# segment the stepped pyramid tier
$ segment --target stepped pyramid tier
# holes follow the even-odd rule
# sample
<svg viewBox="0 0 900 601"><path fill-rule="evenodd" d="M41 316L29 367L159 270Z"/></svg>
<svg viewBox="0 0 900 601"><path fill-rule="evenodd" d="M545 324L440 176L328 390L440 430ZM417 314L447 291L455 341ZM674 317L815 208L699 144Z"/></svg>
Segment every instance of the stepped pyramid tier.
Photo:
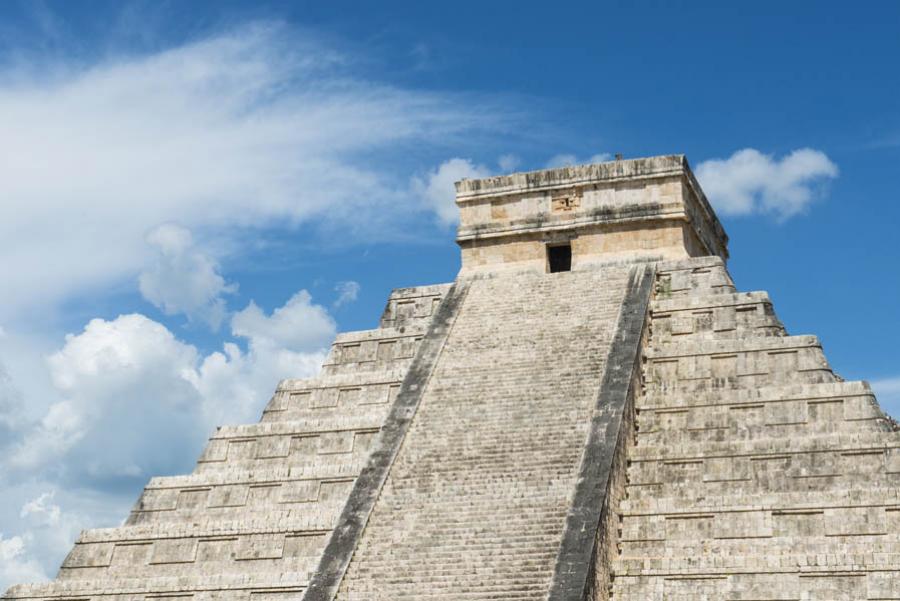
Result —
<svg viewBox="0 0 900 601"><path fill-rule="evenodd" d="M683 601L900 600L900 434L864 382L846 382L833 372L816 337L788 335L765 292L738 292L727 270L727 237L682 156L662 156L458 182L462 269L454 283L394 290L376 330L339 334L318 378L281 381L257 424L221 427L212 435L192 474L151 479L123 527L84 531L52 583L13 586L2 599L45 601L141 601L152 599L262 601L546 600Z"/></svg>

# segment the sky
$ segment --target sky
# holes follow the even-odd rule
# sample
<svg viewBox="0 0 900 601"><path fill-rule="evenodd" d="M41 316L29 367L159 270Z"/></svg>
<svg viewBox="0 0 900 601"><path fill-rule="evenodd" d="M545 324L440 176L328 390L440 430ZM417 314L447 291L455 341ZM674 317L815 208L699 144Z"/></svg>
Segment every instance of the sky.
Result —
<svg viewBox="0 0 900 601"><path fill-rule="evenodd" d="M730 271L740 290L767 290L790 334L818 334L834 369L847 379L869 379L886 411L900 418L898 190L895 184L900 151L900 3L874 3L854 12L835 2L606 2L541 4L520 2L215 2L9 1L0 3L0 495L0 587L52 577L81 528L120 524L150 476L188 472L215 425L255 421L280 378L314 376L336 331L374 328L391 288L452 281L459 267L452 182L462 178L603 160L617 153L630 157L685 153L730 236Z"/></svg>

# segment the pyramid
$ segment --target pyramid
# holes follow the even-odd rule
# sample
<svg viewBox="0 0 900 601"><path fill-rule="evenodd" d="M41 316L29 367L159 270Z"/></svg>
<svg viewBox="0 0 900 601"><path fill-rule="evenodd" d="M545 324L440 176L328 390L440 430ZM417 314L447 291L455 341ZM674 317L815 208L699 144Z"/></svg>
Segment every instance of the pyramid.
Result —
<svg viewBox="0 0 900 601"><path fill-rule="evenodd" d="M605 600L624 601L751 601L900 599L900 434L865 382L846 382L832 371L815 336L788 336L765 292L738 292L726 268L728 239L683 156L665 156L459 181L461 271L453 283L393 290L377 329L339 334L318 377L281 381L257 424L221 427L212 435L192 474L151 479L122 527L83 531L52 583L13 586L2 599L56 601L141 601L160 598L205 601Z"/></svg>

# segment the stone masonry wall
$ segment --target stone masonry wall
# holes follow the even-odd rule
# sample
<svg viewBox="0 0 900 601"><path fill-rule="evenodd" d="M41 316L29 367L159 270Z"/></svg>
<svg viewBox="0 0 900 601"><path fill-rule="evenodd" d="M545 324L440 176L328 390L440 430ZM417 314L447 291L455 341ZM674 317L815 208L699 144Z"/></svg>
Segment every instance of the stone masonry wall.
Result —
<svg viewBox="0 0 900 601"><path fill-rule="evenodd" d="M649 341L644 350L644 391L636 401L636 441L629 453L626 493L618 512L620 533L610 598L615 601L786 600L852 601L900 598L900 437L865 383L845 382L833 373L815 336L787 336L765 293L737 293L720 260L708 258L659 265L656 299L651 305Z"/></svg>

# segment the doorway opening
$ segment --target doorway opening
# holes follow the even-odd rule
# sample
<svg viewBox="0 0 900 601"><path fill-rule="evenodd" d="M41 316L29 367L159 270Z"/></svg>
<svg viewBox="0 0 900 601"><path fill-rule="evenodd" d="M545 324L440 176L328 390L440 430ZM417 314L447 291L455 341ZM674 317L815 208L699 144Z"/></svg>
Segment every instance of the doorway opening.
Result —
<svg viewBox="0 0 900 601"><path fill-rule="evenodd" d="M571 270L571 257L572 259L571 245L561 245L547 246L547 255L550 274L551 273L563 272Z"/></svg>

